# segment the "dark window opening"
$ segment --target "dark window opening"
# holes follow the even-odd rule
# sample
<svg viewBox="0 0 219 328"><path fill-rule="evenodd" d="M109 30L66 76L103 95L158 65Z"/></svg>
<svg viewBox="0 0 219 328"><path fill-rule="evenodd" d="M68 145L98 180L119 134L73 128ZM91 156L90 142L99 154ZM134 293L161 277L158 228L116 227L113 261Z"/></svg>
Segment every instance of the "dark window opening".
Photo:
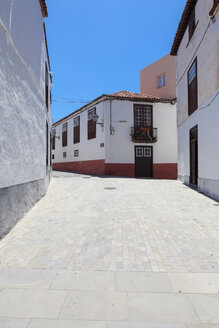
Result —
<svg viewBox="0 0 219 328"><path fill-rule="evenodd" d="M48 82L49 75L47 63L45 63L45 101L47 109L48 111L49 103L49 80Z"/></svg>
<svg viewBox="0 0 219 328"><path fill-rule="evenodd" d="M55 159L55 155L53 153L52 155L52 159Z"/></svg>
<svg viewBox="0 0 219 328"><path fill-rule="evenodd" d="M48 123L46 123L46 164L48 167L49 163L49 130Z"/></svg>
<svg viewBox="0 0 219 328"><path fill-rule="evenodd" d="M51 139L52 143L52 150L55 150L55 141L56 137L55 139L56 132L55 128L52 132L53 132L52 135L52 141Z"/></svg>
<svg viewBox="0 0 219 328"><path fill-rule="evenodd" d="M187 76L188 82L188 114L191 115L198 107L198 97L197 80L197 57L191 66L188 72L188 78Z"/></svg>
<svg viewBox="0 0 219 328"><path fill-rule="evenodd" d="M63 158L66 158L67 157L67 153L65 152L63 152Z"/></svg>
<svg viewBox="0 0 219 328"><path fill-rule="evenodd" d="M79 155L79 150L74 150L74 157L78 157Z"/></svg>
<svg viewBox="0 0 219 328"><path fill-rule="evenodd" d="M63 147L67 146L67 133L68 127L67 122L63 124L62 127L62 145Z"/></svg>
<svg viewBox="0 0 219 328"><path fill-rule="evenodd" d="M79 116L75 118L74 119L74 142L73 140L74 144L75 144L80 142L80 116Z"/></svg>
<svg viewBox="0 0 219 328"><path fill-rule="evenodd" d="M94 108L88 111L88 140L95 138L96 138L96 123L93 119L93 118L96 114L96 108Z"/></svg>
<svg viewBox="0 0 219 328"><path fill-rule="evenodd" d="M195 12L195 8L194 8L191 14L189 21L189 39L190 41L194 33L196 27Z"/></svg>

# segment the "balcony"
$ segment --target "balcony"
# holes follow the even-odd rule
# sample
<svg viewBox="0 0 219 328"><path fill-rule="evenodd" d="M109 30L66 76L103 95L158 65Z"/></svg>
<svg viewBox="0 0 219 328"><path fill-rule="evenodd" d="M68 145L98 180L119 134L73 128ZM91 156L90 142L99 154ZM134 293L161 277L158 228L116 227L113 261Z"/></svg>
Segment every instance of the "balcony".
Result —
<svg viewBox="0 0 219 328"><path fill-rule="evenodd" d="M143 127L133 127L132 126L130 135L132 139L132 142L137 143L153 143L157 142L158 136L158 130L157 128Z"/></svg>

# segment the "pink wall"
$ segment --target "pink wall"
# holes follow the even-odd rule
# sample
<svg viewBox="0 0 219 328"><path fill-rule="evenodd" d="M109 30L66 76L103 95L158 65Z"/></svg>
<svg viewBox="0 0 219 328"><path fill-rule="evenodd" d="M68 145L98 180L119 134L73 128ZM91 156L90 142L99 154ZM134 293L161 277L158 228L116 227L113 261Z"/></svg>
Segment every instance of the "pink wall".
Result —
<svg viewBox="0 0 219 328"><path fill-rule="evenodd" d="M140 92L146 94L166 98L171 98L171 99L176 97L176 57L168 54L157 61L146 67L140 71ZM162 73L166 73L166 85L158 89L158 82L157 80L158 76L164 74Z"/></svg>

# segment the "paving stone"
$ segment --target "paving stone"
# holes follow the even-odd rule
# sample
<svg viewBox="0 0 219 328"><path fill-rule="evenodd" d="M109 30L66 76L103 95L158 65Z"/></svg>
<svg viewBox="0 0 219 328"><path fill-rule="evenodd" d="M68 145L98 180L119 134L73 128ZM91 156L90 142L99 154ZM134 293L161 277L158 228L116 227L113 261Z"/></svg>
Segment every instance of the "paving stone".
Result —
<svg viewBox="0 0 219 328"><path fill-rule="evenodd" d="M219 273L182 273L184 274L178 273L169 273L168 275L172 285L175 292L192 293L218 293L219 291Z"/></svg>
<svg viewBox="0 0 219 328"><path fill-rule="evenodd" d="M172 292L173 290L171 285L167 274L163 273L156 273L134 272L117 272L116 275L116 290L118 291L135 292Z"/></svg>
<svg viewBox="0 0 219 328"><path fill-rule="evenodd" d="M111 272L99 271L78 271L64 270L60 270L57 274L51 286L51 289L62 289L73 290L80 291L78 290L91 291L95 291L108 290L115 291L115 273Z"/></svg>
<svg viewBox="0 0 219 328"><path fill-rule="evenodd" d="M29 325L28 328L106 328L106 322L96 321L85 321L65 320L53 320L37 319L33 319Z"/></svg>
<svg viewBox="0 0 219 328"><path fill-rule="evenodd" d="M0 327L3 328L27 328L30 321L30 319L26 319L10 318L0 318Z"/></svg>
<svg viewBox="0 0 219 328"><path fill-rule="evenodd" d="M127 320L128 316L127 299L127 295L124 293L102 292L68 292L68 295L65 301L60 314L60 318L70 319L91 320L104 320L102 321L111 320Z"/></svg>
<svg viewBox="0 0 219 328"><path fill-rule="evenodd" d="M128 304L129 320L132 321L160 322L165 323L165 322L186 323L198 323L199 320L194 310L191 302L187 299L187 295L170 294L160 293L128 293Z"/></svg>
<svg viewBox="0 0 219 328"><path fill-rule="evenodd" d="M190 299L201 322L202 323L215 324L219 324L219 294L190 294L192 295L188 295L189 299Z"/></svg>
<svg viewBox="0 0 219 328"><path fill-rule="evenodd" d="M50 285L56 274L56 271L48 270L25 269L24 269L6 269L4 270L0 270L0 288L31 288L48 289Z"/></svg>
<svg viewBox="0 0 219 328"><path fill-rule="evenodd" d="M133 322L108 322L107 328L188 328L186 324L168 323L156 323L152 322L148 323L144 322L145 323Z"/></svg>
<svg viewBox="0 0 219 328"><path fill-rule="evenodd" d="M37 290L15 289L5 289L0 292L0 317L25 318L57 318L67 292L61 291Z"/></svg>

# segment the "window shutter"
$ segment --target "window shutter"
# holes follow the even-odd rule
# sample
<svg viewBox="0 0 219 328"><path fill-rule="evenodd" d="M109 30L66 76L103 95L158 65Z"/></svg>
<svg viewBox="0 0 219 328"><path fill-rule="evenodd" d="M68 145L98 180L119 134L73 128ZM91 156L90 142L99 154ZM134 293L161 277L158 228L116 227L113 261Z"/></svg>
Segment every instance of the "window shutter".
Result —
<svg viewBox="0 0 219 328"><path fill-rule="evenodd" d="M89 110L88 112L88 140L95 138L96 138L96 122L93 121L93 117L96 113L96 108Z"/></svg>
<svg viewBox="0 0 219 328"><path fill-rule="evenodd" d="M188 72L188 114L190 115L197 109L198 105L198 99L197 80L197 60L196 58Z"/></svg>

